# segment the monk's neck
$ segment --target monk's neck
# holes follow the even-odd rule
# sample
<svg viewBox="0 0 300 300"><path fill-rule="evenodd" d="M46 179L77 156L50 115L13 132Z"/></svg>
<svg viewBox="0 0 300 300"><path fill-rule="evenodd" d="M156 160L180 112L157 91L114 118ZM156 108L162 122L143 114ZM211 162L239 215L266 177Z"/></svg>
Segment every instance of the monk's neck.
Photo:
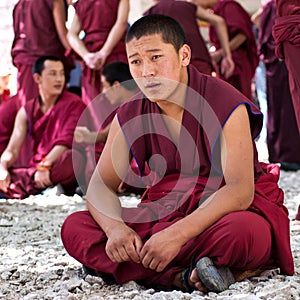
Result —
<svg viewBox="0 0 300 300"><path fill-rule="evenodd" d="M46 97L42 97L41 95L40 100L40 104L41 110L44 114L45 113L54 106L58 99L58 96Z"/></svg>

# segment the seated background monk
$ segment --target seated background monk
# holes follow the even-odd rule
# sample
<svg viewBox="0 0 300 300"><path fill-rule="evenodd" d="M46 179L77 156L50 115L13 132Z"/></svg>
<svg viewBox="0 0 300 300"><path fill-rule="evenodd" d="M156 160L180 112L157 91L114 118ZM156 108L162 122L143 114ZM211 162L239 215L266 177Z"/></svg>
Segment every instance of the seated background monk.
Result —
<svg viewBox="0 0 300 300"><path fill-rule="evenodd" d="M80 169L83 168L84 159L77 149L71 149L72 145L74 130L78 120L85 107L80 98L74 94L64 90L65 84L64 66L58 58L53 56L42 56L35 62L33 70L33 77L38 86L39 92L39 96L27 102L24 106L20 108L17 114L12 135L8 144L1 156L0 163L0 192L2 196L9 198L15 198L22 199L30 195L37 194L48 187L60 184L65 188L66 193L71 192L77 185L72 162L72 154L76 160L76 168ZM33 149L33 154L27 168L16 168L11 167L18 157L27 133L32 137Z"/></svg>
<svg viewBox="0 0 300 300"><path fill-rule="evenodd" d="M149 15L134 22L127 35L126 46L131 74L142 92L120 107L112 123L105 147L89 185L87 193L87 211L76 212L68 217L63 224L61 234L63 243L69 254L83 264L86 271L121 284L132 280L149 287L190 291L194 289L219 292L228 288L231 283L244 277L244 272L249 270L255 274L264 269L280 268L282 273L292 275L294 270L289 238L289 221L286 209L283 204L283 191L278 187L279 167L258 162L254 140L262 127L262 115L255 105L232 86L222 80L199 73L190 63L191 49L186 43L183 30L173 18L160 15ZM145 179L153 179L137 208L122 208L115 192L128 170L131 157L137 161L142 181L145 164L149 162L151 173Z"/></svg>
<svg viewBox="0 0 300 300"><path fill-rule="evenodd" d="M93 111L93 116L97 116L100 118L92 122L96 128L91 129L87 126L77 126L74 135L74 140L78 143L82 143L86 144L85 151L86 156L85 179L85 184L81 185L85 192L87 186L96 167L96 165L103 150L108 134L111 123L118 107L127 100L131 98L137 91L137 86L130 73L128 64L120 61L108 64L104 66L101 73L102 95L94 99L89 105ZM103 113L104 106L107 102L102 102L105 96L111 104L112 111L106 111L106 117ZM85 115L82 122L86 122L86 117ZM88 117L90 112L86 112ZM89 119L86 123L91 123Z"/></svg>

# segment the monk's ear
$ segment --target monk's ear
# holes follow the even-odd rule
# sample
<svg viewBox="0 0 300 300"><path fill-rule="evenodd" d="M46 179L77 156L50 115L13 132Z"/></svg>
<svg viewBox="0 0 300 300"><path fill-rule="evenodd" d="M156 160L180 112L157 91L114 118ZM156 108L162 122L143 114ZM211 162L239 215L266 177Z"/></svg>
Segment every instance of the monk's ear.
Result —
<svg viewBox="0 0 300 300"><path fill-rule="evenodd" d="M117 81L114 81L112 85L113 87L117 87L120 86L120 82L116 80Z"/></svg>
<svg viewBox="0 0 300 300"><path fill-rule="evenodd" d="M40 75L38 73L34 73L33 76L34 81L38 84L40 83Z"/></svg>
<svg viewBox="0 0 300 300"><path fill-rule="evenodd" d="M186 44L185 44L180 48L179 53L180 57L182 66L186 67L187 66L189 65L191 57L191 48Z"/></svg>

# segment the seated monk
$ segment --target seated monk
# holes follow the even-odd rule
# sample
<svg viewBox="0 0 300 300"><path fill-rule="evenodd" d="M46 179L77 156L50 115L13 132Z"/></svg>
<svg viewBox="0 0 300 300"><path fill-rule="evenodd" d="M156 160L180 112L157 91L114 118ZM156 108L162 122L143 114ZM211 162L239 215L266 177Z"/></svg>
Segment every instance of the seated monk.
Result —
<svg viewBox="0 0 300 300"><path fill-rule="evenodd" d="M85 171L85 184L81 184L81 188L85 191L104 147L112 120L119 106L127 100L133 97L137 91L137 86L130 73L128 64L123 62L117 61L104 66L101 73L102 94L93 100L89 105L93 112L93 116L97 117L97 120L93 120L93 124L94 130L88 128L92 125L84 126L77 126L75 130L74 139L77 143L82 143L86 144L85 153L87 157ZM123 182L120 192L130 192L130 187ZM107 106L111 108L111 111L108 110L106 117L103 113L103 111L106 107L106 100L110 102L111 106ZM132 188L131 192L137 192L137 189ZM89 110L85 112L89 115Z"/></svg>
<svg viewBox="0 0 300 300"><path fill-rule="evenodd" d="M56 56L41 56L35 63L33 69L33 77L38 86L39 92L39 96L32 99L19 109L17 113L12 134L8 144L6 148L3 152L0 159L0 194L6 198L13 198L22 199L39 193L48 187L54 186L60 184L65 188L66 193L71 193L77 186L74 168L83 169L84 158L76 148L71 149L72 145L74 130L78 120L85 107L80 98L74 94L65 91L65 79L63 63ZM33 154L26 167L22 168L12 166L18 158L22 147L28 133L31 137L33 146ZM77 162L73 168L72 157Z"/></svg>
<svg viewBox="0 0 300 300"><path fill-rule="evenodd" d="M61 232L62 241L68 253L82 264L87 273L101 276L105 280L121 284L133 280L145 286L160 289L180 289L184 291L198 290L220 292L225 290L234 282L267 269L279 268L283 274L293 275L294 271L293 259L290 246L289 220L287 210L283 203L284 195L278 184L280 168L276 165L259 163L254 141L262 128L262 114L250 100L232 86L220 79L202 74L190 65L191 51L186 42L183 29L173 18L153 14L141 18L132 25L127 34L126 41L127 56L131 73L141 92L130 101L126 101L119 109L111 125L107 141L87 190L87 211L74 212L64 222ZM140 180L151 180L137 207L122 207L119 199L115 193L120 183L126 175L132 159L136 160L140 173ZM146 162L150 168L150 175L144 172Z"/></svg>

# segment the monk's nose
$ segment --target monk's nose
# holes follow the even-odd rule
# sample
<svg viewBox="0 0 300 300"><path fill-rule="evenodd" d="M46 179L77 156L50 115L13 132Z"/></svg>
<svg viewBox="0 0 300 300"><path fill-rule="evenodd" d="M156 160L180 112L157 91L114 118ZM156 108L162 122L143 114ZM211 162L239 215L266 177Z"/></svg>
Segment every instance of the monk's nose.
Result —
<svg viewBox="0 0 300 300"><path fill-rule="evenodd" d="M148 62L144 62L142 74L143 77L150 77L155 76L155 68L153 64L154 63Z"/></svg>

